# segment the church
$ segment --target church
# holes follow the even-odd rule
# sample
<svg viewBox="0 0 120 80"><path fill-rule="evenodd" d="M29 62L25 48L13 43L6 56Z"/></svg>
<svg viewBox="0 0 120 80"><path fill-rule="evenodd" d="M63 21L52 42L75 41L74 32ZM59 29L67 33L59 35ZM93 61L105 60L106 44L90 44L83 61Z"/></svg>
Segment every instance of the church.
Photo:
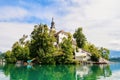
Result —
<svg viewBox="0 0 120 80"><path fill-rule="evenodd" d="M89 61L91 56L91 53L90 53L79 48L77 52L76 50L76 46L77 46L76 42L74 38L72 38L72 43L74 50L75 48L74 54L75 52L74 57L75 59L79 61ZM60 44L62 42L63 38L68 38L68 32L66 32L62 30L61 30L57 32L56 31L54 19L52 17L51 28L50 26L50 31L54 31L56 33L54 34L57 40L58 41L54 44L56 45Z"/></svg>
<svg viewBox="0 0 120 80"><path fill-rule="evenodd" d="M66 32L62 30L61 30L57 32L56 31L54 19L52 17L51 28L50 26L50 31L54 31L56 33L54 34L57 40L57 44L60 44L62 42L63 38L68 38L68 32Z"/></svg>

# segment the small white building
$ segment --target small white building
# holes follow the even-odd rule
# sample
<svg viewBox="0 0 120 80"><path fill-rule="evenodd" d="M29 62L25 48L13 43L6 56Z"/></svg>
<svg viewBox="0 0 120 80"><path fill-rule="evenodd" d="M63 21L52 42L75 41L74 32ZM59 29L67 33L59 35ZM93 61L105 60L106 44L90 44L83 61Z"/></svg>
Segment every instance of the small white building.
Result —
<svg viewBox="0 0 120 80"><path fill-rule="evenodd" d="M91 53L90 53L79 48L77 53L75 50L75 59L81 61L89 61L91 58Z"/></svg>

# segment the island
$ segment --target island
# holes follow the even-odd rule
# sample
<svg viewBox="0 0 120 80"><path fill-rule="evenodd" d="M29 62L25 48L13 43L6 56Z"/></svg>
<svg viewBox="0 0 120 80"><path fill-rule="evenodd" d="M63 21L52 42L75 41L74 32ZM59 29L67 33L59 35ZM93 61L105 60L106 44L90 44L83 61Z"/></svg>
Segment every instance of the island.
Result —
<svg viewBox="0 0 120 80"><path fill-rule="evenodd" d="M48 24L41 24L35 25L33 30L30 35L30 37L29 39L27 35L23 35L23 37L21 38L12 45L12 49L5 52L5 59L7 63L27 64L32 64L30 63L39 64L69 64L86 63L105 64L107 64L109 63L109 50L105 48L101 47L97 47L93 44L87 41L87 39L83 33L83 31L82 27L79 27L78 30L77 28L73 34L72 34L63 30L57 31L56 28L55 23L53 17L51 23L50 29L47 25Z"/></svg>

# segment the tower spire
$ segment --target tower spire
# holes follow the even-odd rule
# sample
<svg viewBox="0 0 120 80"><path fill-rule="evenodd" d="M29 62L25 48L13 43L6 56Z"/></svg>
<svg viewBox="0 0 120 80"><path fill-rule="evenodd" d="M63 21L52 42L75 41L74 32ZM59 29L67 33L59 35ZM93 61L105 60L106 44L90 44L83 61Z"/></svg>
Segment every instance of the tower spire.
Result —
<svg viewBox="0 0 120 80"><path fill-rule="evenodd" d="M50 30L51 28L51 30L55 30L55 24L53 16L52 19Z"/></svg>
<svg viewBox="0 0 120 80"><path fill-rule="evenodd" d="M55 22L53 20L55 19L52 17L52 22Z"/></svg>

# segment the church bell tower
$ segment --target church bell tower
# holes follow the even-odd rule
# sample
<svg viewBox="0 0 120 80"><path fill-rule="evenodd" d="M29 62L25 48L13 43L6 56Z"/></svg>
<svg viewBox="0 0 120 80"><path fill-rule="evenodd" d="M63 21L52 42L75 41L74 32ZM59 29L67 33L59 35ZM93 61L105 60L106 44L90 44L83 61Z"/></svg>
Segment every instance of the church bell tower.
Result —
<svg viewBox="0 0 120 80"><path fill-rule="evenodd" d="M52 18L52 20L50 30L52 31L56 31L55 26L54 18Z"/></svg>

